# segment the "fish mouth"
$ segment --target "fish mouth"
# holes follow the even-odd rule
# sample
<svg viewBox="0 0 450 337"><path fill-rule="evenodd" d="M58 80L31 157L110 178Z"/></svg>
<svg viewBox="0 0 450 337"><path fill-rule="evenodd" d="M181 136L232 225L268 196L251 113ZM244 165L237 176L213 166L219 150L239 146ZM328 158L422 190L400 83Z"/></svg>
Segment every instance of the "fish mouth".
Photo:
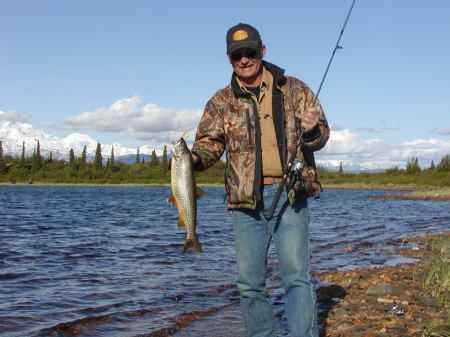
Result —
<svg viewBox="0 0 450 337"><path fill-rule="evenodd" d="M183 142L183 137L180 137L178 140L174 141L171 142L173 146L175 146Z"/></svg>
<svg viewBox="0 0 450 337"><path fill-rule="evenodd" d="M176 147L184 143L186 143L183 137L181 137L176 141L172 141L173 148L174 147Z"/></svg>
<svg viewBox="0 0 450 337"><path fill-rule="evenodd" d="M181 137L176 141L172 141L173 148L171 151L174 158L181 157L183 154L183 148L184 148L183 144L185 144L183 137Z"/></svg>

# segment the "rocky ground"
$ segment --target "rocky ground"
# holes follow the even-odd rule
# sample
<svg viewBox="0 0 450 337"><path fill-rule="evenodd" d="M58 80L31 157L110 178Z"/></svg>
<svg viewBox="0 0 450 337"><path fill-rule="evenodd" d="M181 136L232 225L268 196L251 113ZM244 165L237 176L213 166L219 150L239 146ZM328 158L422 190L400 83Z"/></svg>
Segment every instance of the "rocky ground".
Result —
<svg viewBox="0 0 450 337"><path fill-rule="evenodd" d="M314 275L327 284L318 290L318 298L320 306L323 310L320 315L319 320L322 326L321 337L338 337L407 336L433 336L424 334L425 328L431 323L436 325L444 324L446 332L434 336L450 336L449 309L438 307L435 299L430 297L423 287L425 278L430 267L431 251L426 244L439 235L428 235L414 238L403 239L404 243L411 242L417 243L392 253L421 259L421 262L376 268L365 268L348 271L325 271ZM440 235L450 236L450 231Z"/></svg>
<svg viewBox="0 0 450 337"><path fill-rule="evenodd" d="M390 266L364 268L346 271L324 271L313 275L318 278L322 285L317 292L319 307L320 337L450 337L449 308L440 308L436 306L436 299L432 298L423 287L425 278L431 265L432 254L428 246L433 239L442 236L450 237L450 232L441 234L402 239L400 245L388 245L404 247L390 251L391 253L419 259L420 262ZM240 311L239 304L233 304L212 315L194 318L187 326L176 331L172 336L183 337L201 336L228 337L246 336ZM426 333L426 327L431 323L438 325L445 325L439 334ZM353 253L353 249L348 249L349 254Z"/></svg>

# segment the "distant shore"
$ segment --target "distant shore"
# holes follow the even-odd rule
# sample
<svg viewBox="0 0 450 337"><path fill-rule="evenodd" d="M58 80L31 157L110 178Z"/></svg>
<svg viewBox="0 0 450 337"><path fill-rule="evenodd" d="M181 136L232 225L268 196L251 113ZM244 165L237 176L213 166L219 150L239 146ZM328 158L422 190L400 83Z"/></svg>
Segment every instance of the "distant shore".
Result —
<svg viewBox="0 0 450 337"><path fill-rule="evenodd" d="M345 183L343 184L324 184L324 189L339 189L362 190L383 190L404 192L408 193L396 193L374 196L378 198L397 199L420 200L425 200L450 201L450 187L423 186L419 185L399 185L389 184L385 185L377 184Z"/></svg>
<svg viewBox="0 0 450 337"><path fill-rule="evenodd" d="M345 183L341 184L323 184L324 189L338 189L361 190L383 190L404 192L408 193L397 193L387 194L374 197L381 198L399 199L422 200L435 200L446 201L450 200L450 187L421 186L417 185L372 184L356 183ZM10 182L0 182L0 186L73 186L108 187L170 187L170 183L131 183L113 184L107 183L103 184L95 183L61 183L39 182L34 182L31 184L24 182L8 183ZM223 187L223 183L212 183L208 184L198 184L199 186L208 187Z"/></svg>
<svg viewBox="0 0 450 337"><path fill-rule="evenodd" d="M30 184L23 182L10 183L6 182L0 182L0 186L31 186L29 187L36 186L75 186L98 187L168 187L172 186L168 183L123 183L119 184L105 183L62 183L40 182L34 182ZM224 185L220 183L216 184L198 184L198 186L215 187L221 187Z"/></svg>

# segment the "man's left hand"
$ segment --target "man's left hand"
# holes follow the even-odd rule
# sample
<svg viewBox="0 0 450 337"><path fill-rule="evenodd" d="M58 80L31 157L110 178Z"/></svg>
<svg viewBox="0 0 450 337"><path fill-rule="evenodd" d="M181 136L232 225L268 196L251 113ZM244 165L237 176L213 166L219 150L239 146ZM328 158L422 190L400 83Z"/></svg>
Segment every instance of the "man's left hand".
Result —
<svg viewBox="0 0 450 337"><path fill-rule="evenodd" d="M320 113L320 109L316 107L311 107L306 110L305 116L302 118L301 125L305 132L308 132L315 128L316 126L319 122Z"/></svg>

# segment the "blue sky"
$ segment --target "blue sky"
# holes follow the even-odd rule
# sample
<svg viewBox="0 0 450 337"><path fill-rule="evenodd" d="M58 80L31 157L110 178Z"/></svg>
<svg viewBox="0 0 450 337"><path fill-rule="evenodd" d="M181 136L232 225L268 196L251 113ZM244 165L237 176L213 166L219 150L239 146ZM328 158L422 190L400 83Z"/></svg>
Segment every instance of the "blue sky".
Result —
<svg viewBox="0 0 450 337"><path fill-rule="evenodd" d="M232 2L228 1L98 0L61 1L57 0L0 0L0 113L0 120L24 121L62 138L74 132L86 133L102 143L118 142L126 146L152 145L157 148L195 128L205 104L216 90L228 84L232 71L225 54L225 33L229 27L239 22L249 23L257 27L267 48L266 60L286 69L286 74L298 77L316 91L351 4L346 0ZM405 164L408 158L418 157L420 165L425 166L432 160L439 161L450 149L450 0L357 0L334 60L319 97L333 131L330 143L317 157L325 162L366 163L368 167L388 167Z"/></svg>

